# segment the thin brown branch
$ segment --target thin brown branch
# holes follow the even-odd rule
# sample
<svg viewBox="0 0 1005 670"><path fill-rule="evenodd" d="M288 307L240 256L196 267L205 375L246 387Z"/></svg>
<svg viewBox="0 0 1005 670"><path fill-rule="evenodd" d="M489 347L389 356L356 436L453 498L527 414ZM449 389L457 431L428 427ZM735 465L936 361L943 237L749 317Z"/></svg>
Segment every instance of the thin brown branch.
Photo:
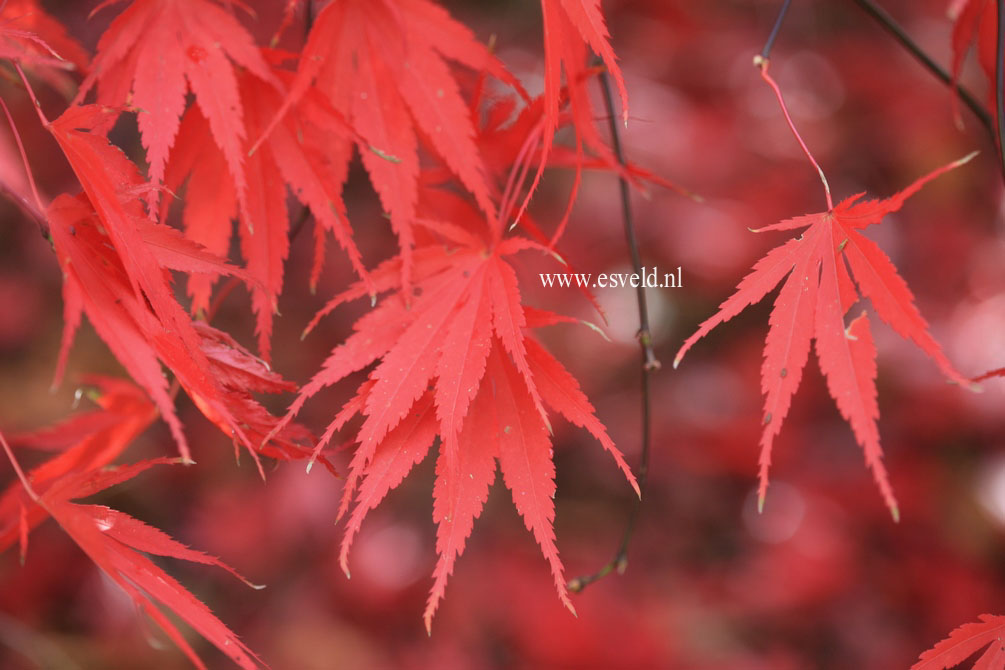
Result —
<svg viewBox="0 0 1005 670"><path fill-rule="evenodd" d="M981 123L997 144L994 127L991 116L985 108L968 89L953 80L952 75L929 56L886 11L872 0L854 0L858 6L867 13L920 63L932 74L944 84L954 89L959 97Z"/></svg>
<svg viewBox="0 0 1005 670"><path fill-rule="evenodd" d="M636 294L640 325L638 335L641 351L641 406L642 438L640 463L637 473L640 495L639 500L633 501L626 528L614 557L596 573L575 578L568 583L569 591L580 592L588 585L614 572L622 575L627 567L629 546L642 510L642 496L645 492L649 466L651 446L651 374L661 367L653 349L646 297L644 287L640 285L636 290ZM634 270L640 277L643 273L641 258L631 206L629 184L622 171L619 182L624 232ZM627 166L614 109L614 104L609 77L606 71L600 73L600 83L609 121L613 151L622 168Z"/></svg>

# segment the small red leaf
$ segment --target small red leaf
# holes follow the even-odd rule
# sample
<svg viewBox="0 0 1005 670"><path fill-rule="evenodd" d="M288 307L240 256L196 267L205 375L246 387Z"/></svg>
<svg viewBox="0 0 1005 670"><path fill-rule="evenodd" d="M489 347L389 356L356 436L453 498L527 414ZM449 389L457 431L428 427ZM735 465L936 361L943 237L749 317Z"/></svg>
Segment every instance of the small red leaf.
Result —
<svg viewBox="0 0 1005 670"><path fill-rule="evenodd" d="M797 217L764 227L759 231L809 228L800 236L768 252L740 283L735 293L687 339L675 357L675 368L689 348L700 338L753 303L759 301L789 274L772 311L762 370L762 388L766 399L760 461L760 502L764 502L772 443L787 413L807 358L811 339L815 339L817 355L832 397L860 443L883 497L895 519L900 515L883 463L876 424L877 417L875 348L866 320L861 316L847 329L843 317L859 296L845 263L846 258L861 293L870 299L878 314L898 332L918 345L952 381L970 385L945 357L916 308L909 288L880 248L858 231L900 208L906 199L930 180L970 160L971 155L930 172L894 196L879 201L859 201L862 194L848 198L828 212Z"/></svg>

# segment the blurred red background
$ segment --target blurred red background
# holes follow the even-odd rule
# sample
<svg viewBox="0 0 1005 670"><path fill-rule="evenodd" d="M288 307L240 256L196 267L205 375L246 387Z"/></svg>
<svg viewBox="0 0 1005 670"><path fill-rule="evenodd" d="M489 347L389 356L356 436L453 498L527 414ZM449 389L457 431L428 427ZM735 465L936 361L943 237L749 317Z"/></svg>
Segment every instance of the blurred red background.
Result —
<svg viewBox="0 0 1005 670"><path fill-rule="evenodd" d="M698 345L676 372L668 366L679 346L765 251L785 240L784 233L751 234L748 229L825 208L822 189L751 62L771 28L780 2L604 1L603 5L631 98L632 119L623 137L629 159L704 196L700 204L665 190L633 195L644 263L668 272L682 265L684 288L649 291L658 355L666 365L654 378L654 442L648 490L626 573L594 584L576 598L577 619L562 608L537 547L497 484L447 590L429 638L420 620L435 558L431 513L432 465L428 459L366 522L351 557L348 581L335 560L342 530L333 523L341 483L320 468L305 476L302 463L282 464L263 483L249 461L235 466L228 440L183 398L180 410L198 467L158 469L99 498L219 557L268 589L255 592L204 566L161 561L274 668L771 668L904 668L957 625L986 612L1005 613L1005 381L988 381L979 395L946 384L932 362L878 321L880 434L903 520L892 523L852 436L811 363L777 443L765 513L756 513L757 446L761 415L759 372L769 303L749 310ZM797 125L825 171L837 199L863 190L886 197L937 166L980 148L978 159L931 184L870 234L894 260L951 360L969 376L1005 365L1005 237L996 151L981 125L964 109L965 130L954 127L950 93L849 0L794 3L772 55L773 69ZM0 556L0 666L7 668L175 668L189 665L51 521L34 532L24 568L13 549ZM60 271L48 244L12 205L0 204L0 428L15 432L50 423L70 413L75 379L85 372L123 373L102 342L85 326L74 348L67 384L49 393L61 327ZM543 334L548 346L580 380L615 441L634 465L639 458L638 322L632 290L599 289L611 343L585 328L562 325ZM624 526L633 496L609 458L585 432L556 426L558 542L569 576L591 572L610 558ZM353 278L346 263L331 261L316 296L306 290L311 242L305 234L294 241L275 339L274 369L302 384L366 306L342 307L301 344L298 334L325 299ZM584 272L628 271L616 178L588 173L560 251ZM534 3L446 2L484 41L495 35L498 54L534 95L542 84L540 12ZM0 93L13 109L37 178L47 196L77 188L19 87L4 80ZM948 64L951 26L943 0L883 2L934 59ZM395 243L362 171L354 173L348 194L351 219L368 265L387 257ZM541 289L536 274L553 266L524 257L524 302L598 320L575 289ZM114 11L85 20L92 2L44 3L91 51ZM248 296L237 291L225 303L217 324L252 346ZM571 178L555 172L533 204L539 220L558 219ZM317 431L353 388L343 383L310 402L300 418ZM130 449L127 460L175 453L165 425L155 424ZM258 17L245 20L263 44L274 31L281 3L253 2ZM4 179L21 179L8 131L3 131ZM212 668L229 662L201 640L192 641ZM986 84L971 62L963 79L983 99ZM135 128L122 127L116 137L136 156ZM46 90L42 104L60 109L59 94ZM283 411L290 397L265 400L275 412Z"/></svg>

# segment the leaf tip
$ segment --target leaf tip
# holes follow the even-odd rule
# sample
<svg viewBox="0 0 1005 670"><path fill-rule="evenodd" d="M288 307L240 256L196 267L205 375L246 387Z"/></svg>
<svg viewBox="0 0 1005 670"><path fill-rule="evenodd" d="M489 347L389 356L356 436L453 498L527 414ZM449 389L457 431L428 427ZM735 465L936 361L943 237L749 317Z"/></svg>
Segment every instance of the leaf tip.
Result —
<svg viewBox="0 0 1005 670"><path fill-rule="evenodd" d="M952 168L959 167L967 163L977 156L981 152L978 150L974 150L965 156L959 159L952 164Z"/></svg>
<svg viewBox="0 0 1005 670"><path fill-rule="evenodd" d="M900 523L900 514L899 507L895 504L890 507L891 517L895 523Z"/></svg>
<svg viewBox="0 0 1005 670"><path fill-rule="evenodd" d="M610 338L598 325L586 320L581 319L580 323L586 326L600 335L604 340L608 342L613 342Z"/></svg>
<svg viewBox="0 0 1005 670"><path fill-rule="evenodd" d="M758 505L758 514L763 514L766 497L766 493L759 493L757 507Z"/></svg>

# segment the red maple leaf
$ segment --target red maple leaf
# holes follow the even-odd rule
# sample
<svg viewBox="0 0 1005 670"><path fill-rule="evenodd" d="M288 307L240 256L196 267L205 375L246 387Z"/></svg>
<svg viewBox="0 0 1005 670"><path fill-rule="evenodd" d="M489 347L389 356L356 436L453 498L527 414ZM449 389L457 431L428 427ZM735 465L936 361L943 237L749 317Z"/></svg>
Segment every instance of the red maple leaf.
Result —
<svg viewBox="0 0 1005 670"><path fill-rule="evenodd" d="M317 454L355 414L363 416L339 509L340 518L352 509L342 547L341 562L346 572L349 546L364 517L427 454L437 434L440 438L433 518L437 525L438 562L424 620L429 628L447 580L485 501L497 460L516 507L548 558L560 598L571 609L552 528L555 487L547 407L594 435L611 454L637 492L635 479L574 379L559 362L527 335L528 315L522 304L516 276L505 257L538 245L522 238L508 238L489 248L475 236L454 224L418 219L417 223L448 242L418 247L414 256L414 290L403 294L400 256L377 267L371 275L378 291L396 290L356 322L353 335L334 349L317 375L302 389L284 421L294 416L311 396L348 375L377 363L353 399L338 413L315 448ZM315 320L343 302L368 295L362 281L332 300ZM546 323L550 320L534 311L535 322Z"/></svg>
<svg viewBox="0 0 1005 670"><path fill-rule="evenodd" d="M598 55L615 81L622 104L622 120L627 123L629 113L627 92L615 54L609 43L610 36L602 13L600 0L541 0L545 29L545 40L546 76L550 78L545 94L547 114L554 114L556 124L557 120L560 80L560 68L565 67L567 82L578 79L577 73L583 72L585 60L574 61L571 57L577 52L569 46L576 43L586 44Z"/></svg>
<svg viewBox="0 0 1005 670"><path fill-rule="evenodd" d="M252 393L279 393L296 391L298 387L269 368L265 362L255 357L228 334L215 328L204 322L197 321L192 324L200 335L203 352L209 362L211 375L224 392L223 397L228 414L239 421L247 441L258 446L258 453L280 460L304 458L311 455L311 449L301 445L313 441L314 435L300 424L291 423L272 433L279 420L253 397ZM193 400L203 413L227 435L231 430L227 415L222 415L213 405L194 394ZM269 441L263 440L271 433Z"/></svg>
<svg viewBox="0 0 1005 670"><path fill-rule="evenodd" d="M910 670L944 670L956 667L981 649L987 648L973 665L971 670L1002 670L1005 666L1005 644L1002 639L1005 634L1005 616L982 614L979 622L965 624L952 631L949 636L921 655Z"/></svg>
<svg viewBox="0 0 1005 670"><path fill-rule="evenodd" d="M101 505L74 503L74 499L84 498L131 479L154 465L177 462L170 459L155 459L115 468L69 473L55 480L41 493L36 492L22 472L2 434L0 440L18 474L25 491L32 501L47 512L102 571L130 597L136 606L156 622L197 668L205 670L205 666L178 629L160 607L165 607L187 623L241 667L250 670L262 666L261 661L210 609L152 561L146 554L165 556L223 568L250 586L254 586L228 565L217 558L189 548L159 530L121 512Z"/></svg>
<svg viewBox="0 0 1005 670"><path fill-rule="evenodd" d="M13 445L60 452L56 456L30 471L27 476L33 487L40 490L70 472L95 471L113 462L157 416L157 410L142 389L125 380L94 376L83 379L85 383L94 387L88 393L100 409L77 414L51 427L11 437ZM43 508L32 504L23 487L15 482L0 496L0 552L20 539L22 563L27 550L28 532L49 516Z"/></svg>
<svg viewBox="0 0 1005 670"><path fill-rule="evenodd" d="M0 5L0 57L18 62L37 73L58 90L71 97L75 84L67 75L68 70L87 71L89 56L86 51L76 40L69 36L64 26L41 8L36 0L7 0Z"/></svg>
<svg viewBox="0 0 1005 670"><path fill-rule="evenodd" d="M900 208L906 200L930 180L971 160L973 154L929 173L895 195L882 200L861 200L861 193L844 200L827 212L793 218L754 231L806 229L801 235L768 252L740 282L735 293L686 340L674 359L675 369L691 346L715 327L740 313L744 308L761 300L787 276L770 317L761 375L765 404L761 442L759 502L762 506L766 494L772 446L800 382L813 339L820 366L840 413L850 424L885 501L896 520L900 515L883 463L876 420L879 414L876 398L876 351L864 313L846 325L845 316L861 294L868 298L879 316L902 336L915 342L951 381L967 386L971 383L954 369L929 331L914 302L914 297L890 260L875 243L858 232Z"/></svg>
<svg viewBox="0 0 1005 670"><path fill-rule="evenodd" d="M475 89L470 105L472 109L480 109L484 100L485 104L478 116L477 142L490 177L490 186L499 203L500 219L507 220L513 215L531 167L544 162L546 168L562 168L576 170L573 187L570 191L568 207L553 236L559 236L570 215L580 180L581 171L585 169L612 171L623 177L647 196L647 184L662 186L697 200L702 200L686 189L633 163L622 165L590 124L590 141L586 147L593 155L585 154L582 147L571 148L559 145L544 147L541 140L545 119L545 95L531 99L518 111L518 97L513 95L487 97L481 83ZM444 167L431 166L423 169L421 176L423 186L441 185L449 180L449 171ZM574 116L568 105L569 97L567 89L563 87L560 98L560 111L555 131L574 125ZM549 241L527 212L516 222L537 240L545 243ZM433 190L426 188L420 192L420 202L434 197L442 199L453 194L446 189ZM584 78L575 84L579 90L593 77L584 74Z"/></svg>
<svg viewBox="0 0 1005 670"><path fill-rule="evenodd" d="M543 104L543 117L530 137L541 146L537 169L528 192L514 218L520 220L539 184L553 145L555 133L560 126L563 103L567 100L575 137L577 164L583 159L583 142L611 165L617 162L601 139L595 125L593 111L586 86L592 72L587 59L589 48L598 54L617 86L622 105L622 119L627 125L628 115L628 97L622 74L609 41L609 35L600 6L600 0L541 0L544 39L545 65ZM579 185L579 169L570 199L570 209ZM562 233L568 214L560 223L556 238ZM565 86L561 85L563 70L565 75Z"/></svg>
<svg viewBox="0 0 1005 670"><path fill-rule="evenodd" d="M270 370L227 335L201 322L175 321L185 332L168 332L158 314L151 310L143 292L134 292L118 253L105 242L108 238L96 215L84 198L74 199L64 195L57 198L49 208L50 229L56 252L64 271L65 330L57 375L61 372L81 314L87 313L96 330L131 375L147 390L172 430L184 458L190 455L159 363L167 364L203 413L225 433L247 448L257 463L259 452L284 459L306 454L294 441L306 441L311 437L302 427L292 426L277 436L275 443L256 450L263 435L270 432L277 421L251 396L250 391L278 392L295 390L295 386ZM173 229L140 218L138 229L150 231L139 242L152 248L161 267L194 272L239 273ZM194 337L197 349L187 349L186 337Z"/></svg>
<svg viewBox="0 0 1005 670"><path fill-rule="evenodd" d="M994 95L993 85L996 67L997 24L997 3L986 0L956 0L950 7L949 14L954 20L952 36L952 75L954 84L959 78L965 57L976 40L978 59L981 67L992 84L990 95Z"/></svg>
<svg viewBox="0 0 1005 670"><path fill-rule="evenodd" d="M168 156L177 134L189 87L201 111L208 121L213 137L222 150L237 187L238 201L243 204L246 191L243 143L246 133L233 62L265 80L273 81L269 70L251 36L232 14L209 0L134 0L111 24L101 37L89 74L82 84L75 102L81 102L94 84L98 84L98 102L116 108L128 105L139 109L138 124L149 165L149 177L156 186L161 182ZM155 204L157 191L151 191L151 202Z"/></svg>
<svg viewBox="0 0 1005 670"><path fill-rule="evenodd" d="M96 330L134 379L148 391L173 432L183 458L189 459L188 445L177 418L160 363L171 369L188 393L226 433L232 435L250 451L257 464L258 456L242 425L262 424L257 409L247 422L233 412L252 409L243 396L225 388L203 350L203 338L174 297L166 270L236 276L254 285L253 279L171 228L148 220L138 196L150 190L133 163L102 135L117 114L108 108L91 105L71 108L51 123L42 117L43 122L58 142L85 191L75 199L62 194L47 209L52 240L66 278L63 284L65 327L56 379L61 375L67 354L82 313L87 313Z"/></svg>
<svg viewBox="0 0 1005 670"><path fill-rule="evenodd" d="M418 196L419 138L423 139L461 181L490 221L496 214L469 110L446 61L453 61L477 71L487 71L522 92L519 84L465 26L453 20L443 8L425 0L347 0L328 4L318 15L302 52L298 71L286 103L272 125L314 84L362 137L357 143L365 167L400 242L406 283L411 271L411 251L414 244L413 227Z"/></svg>
<svg viewBox="0 0 1005 670"><path fill-rule="evenodd" d="M165 174L165 187L175 191L188 179L183 216L185 235L222 257L228 253L232 228L231 221L240 214L247 224L237 227L248 272L262 284L252 291L260 353L269 360L273 316L283 287L284 265L289 249L289 218L287 210L287 185L319 222L311 281L315 285L322 269L326 232L333 233L360 277L367 277L360 253L354 243L341 192L348 173L354 135L345 122L318 91L309 89L275 127L262 145L245 159L245 177L249 188L244 208L238 208L239 187L228 168L225 155L213 141L210 125L198 106L186 110ZM241 73L237 79L249 137L259 136L284 103L281 95L270 85L247 71ZM208 309L214 277L196 277L188 286L194 312ZM278 60L282 55L267 51L269 58ZM250 148L250 141L242 144L244 153ZM286 74L276 70L277 80Z"/></svg>

